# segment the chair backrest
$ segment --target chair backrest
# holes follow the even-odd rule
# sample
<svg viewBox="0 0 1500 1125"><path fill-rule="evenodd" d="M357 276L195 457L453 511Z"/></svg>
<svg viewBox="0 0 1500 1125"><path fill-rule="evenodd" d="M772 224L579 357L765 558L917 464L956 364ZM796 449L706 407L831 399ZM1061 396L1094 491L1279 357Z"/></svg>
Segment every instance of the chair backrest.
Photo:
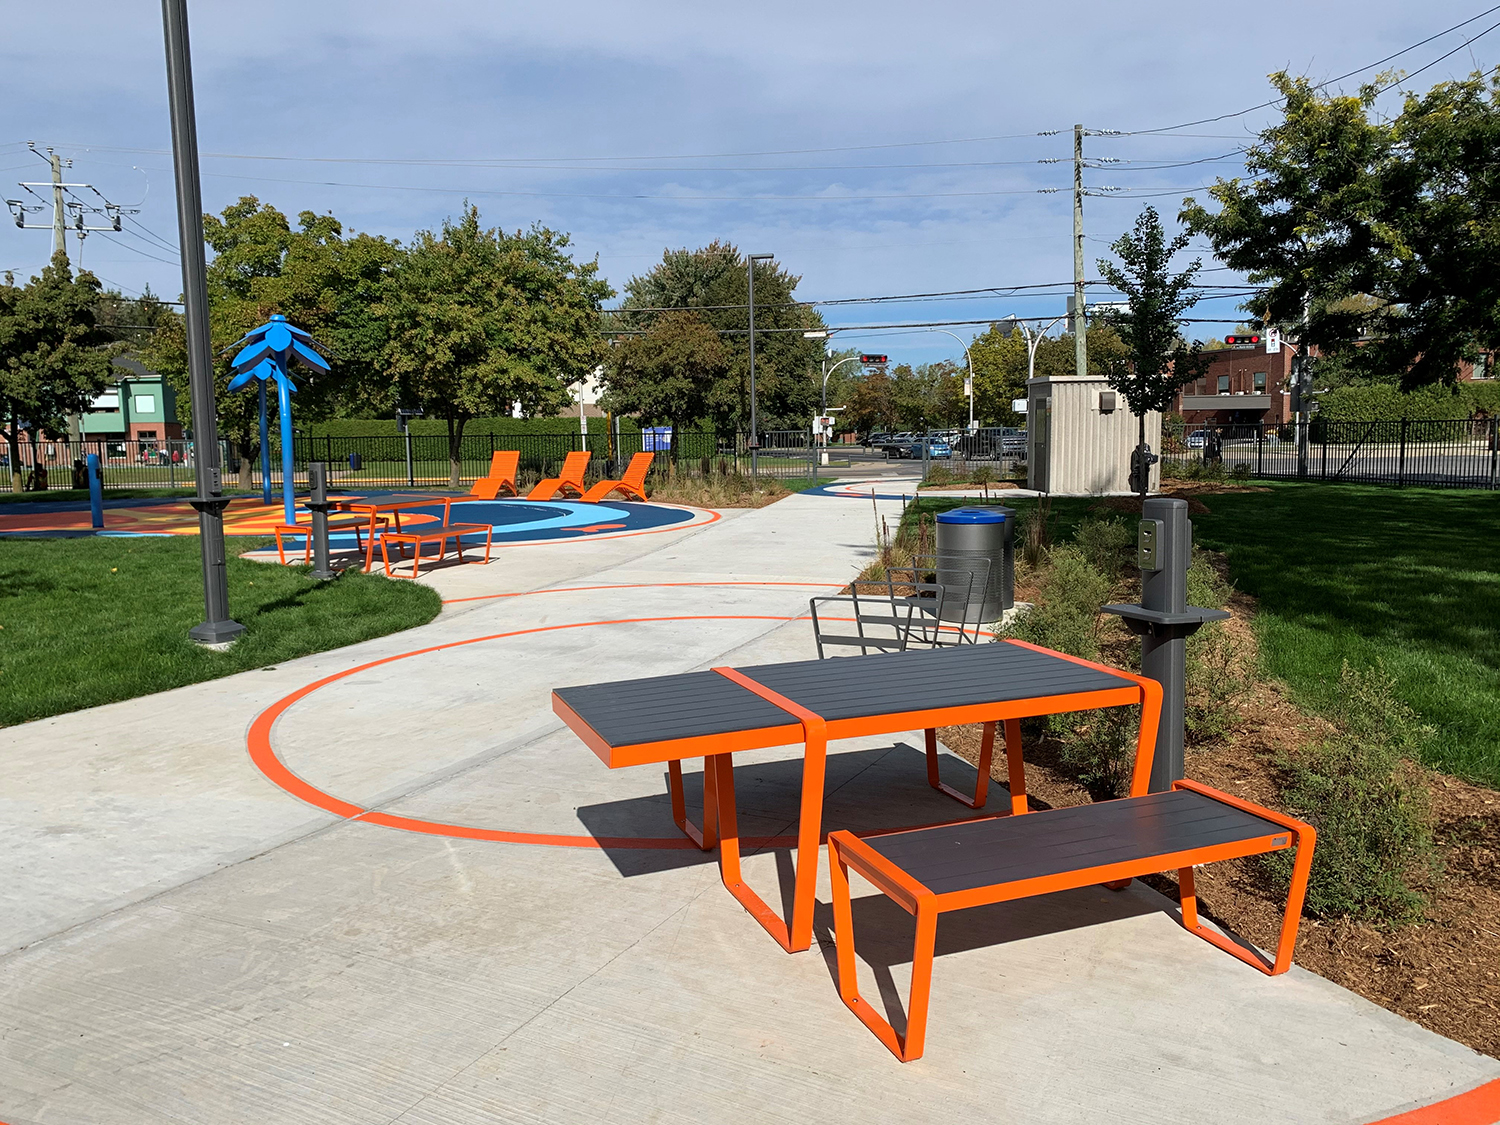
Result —
<svg viewBox="0 0 1500 1125"><path fill-rule="evenodd" d="M559 474L559 479L570 483L581 484L591 456L588 451L567 453L564 464Z"/></svg>
<svg viewBox="0 0 1500 1125"><path fill-rule="evenodd" d="M810 599L810 609L819 659L826 659L825 646L833 645L858 647L863 656L871 649L878 651L905 651L914 639L921 643L931 643L921 633L923 615L914 606L918 601L935 617L941 617L944 592L937 583L918 581L909 586L912 595L895 593L899 585L888 578L884 581L863 584L874 589L860 592L861 583L852 583L848 594L826 595ZM846 612L831 617L826 611L831 607L848 607Z"/></svg>
<svg viewBox="0 0 1500 1125"><path fill-rule="evenodd" d="M909 566L894 566L887 569L887 582L891 584L891 593L898 607L905 607L911 615L908 643L935 647L978 642L985 591L988 587L991 563L988 558L965 558L957 561L929 556L914 556ZM936 602L929 591L934 588L943 592ZM907 588L914 590L910 597L896 591Z"/></svg>
<svg viewBox="0 0 1500 1125"><path fill-rule="evenodd" d="M642 452L633 455L629 464L622 478L625 483L640 489L644 484L646 476L655 456L654 452Z"/></svg>
<svg viewBox="0 0 1500 1125"><path fill-rule="evenodd" d="M520 453L515 450L500 450L492 453L492 459L488 477L496 479L513 481L518 470Z"/></svg>

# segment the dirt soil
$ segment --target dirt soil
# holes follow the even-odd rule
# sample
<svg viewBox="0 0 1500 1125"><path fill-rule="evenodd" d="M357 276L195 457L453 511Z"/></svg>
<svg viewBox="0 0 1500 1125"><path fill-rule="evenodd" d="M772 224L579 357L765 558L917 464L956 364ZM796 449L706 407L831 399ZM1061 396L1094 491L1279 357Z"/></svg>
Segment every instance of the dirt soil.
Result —
<svg viewBox="0 0 1500 1125"><path fill-rule="evenodd" d="M1410 1020L1489 1055L1500 1056L1500 792L1426 770L1432 795L1435 836L1443 866L1422 923L1393 929L1344 920L1303 919L1295 955L1296 963ZM1271 808L1279 808L1276 757L1327 729L1323 721L1298 710L1275 682L1257 678L1248 694L1238 701L1239 721L1227 736L1213 745L1187 748L1186 776ZM1284 903L1252 858L1198 869L1199 911L1214 922L1266 950L1275 944ZM1086 803L1089 795L1057 768L1056 748L1044 739L1025 747L1029 805L1033 810ZM981 729L973 724L939 730L943 743L972 763L977 761ZM1230 602L1232 630L1248 639L1254 601L1239 594ZM1142 880L1176 901L1176 876L1153 876ZM997 753L992 775L1002 786L1007 778L1003 756Z"/></svg>

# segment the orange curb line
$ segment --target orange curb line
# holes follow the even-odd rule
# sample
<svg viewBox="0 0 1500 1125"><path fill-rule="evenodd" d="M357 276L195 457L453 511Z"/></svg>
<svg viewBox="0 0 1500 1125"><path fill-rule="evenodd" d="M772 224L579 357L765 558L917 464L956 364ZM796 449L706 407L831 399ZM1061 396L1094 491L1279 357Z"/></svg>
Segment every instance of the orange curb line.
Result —
<svg viewBox="0 0 1500 1125"><path fill-rule="evenodd" d="M1493 1125L1500 1120L1500 1078L1483 1084L1464 1093L1394 1116L1372 1121L1367 1125Z"/></svg>

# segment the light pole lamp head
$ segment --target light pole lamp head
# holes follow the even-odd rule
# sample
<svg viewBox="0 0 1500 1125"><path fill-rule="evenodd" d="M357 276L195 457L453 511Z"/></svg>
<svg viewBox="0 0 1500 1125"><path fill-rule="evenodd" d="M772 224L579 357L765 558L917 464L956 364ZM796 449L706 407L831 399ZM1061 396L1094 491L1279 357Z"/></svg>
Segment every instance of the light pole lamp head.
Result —
<svg viewBox="0 0 1500 1125"><path fill-rule="evenodd" d="M772 253L767 252L765 253L760 253L747 255L747 260L751 261L764 260L769 260L774 259L775 255Z"/></svg>

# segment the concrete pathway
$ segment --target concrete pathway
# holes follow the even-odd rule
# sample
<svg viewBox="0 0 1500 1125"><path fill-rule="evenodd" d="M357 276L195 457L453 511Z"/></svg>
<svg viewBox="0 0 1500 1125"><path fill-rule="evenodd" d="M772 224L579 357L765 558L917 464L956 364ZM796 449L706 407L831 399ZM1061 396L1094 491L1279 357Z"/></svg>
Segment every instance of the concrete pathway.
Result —
<svg viewBox="0 0 1500 1125"><path fill-rule="evenodd" d="M1181 931L1154 892L1088 889L944 918L926 1058L903 1067L841 1006L832 977L825 870L815 951L786 956L721 887L711 857L680 847L543 846L510 840L546 835L567 846L618 835L676 842L659 769L608 771L549 711L552 686L813 655L806 598L845 583L869 558L875 518L897 516L901 503L806 495L683 531L500 551L493 563L431 572L449 605L430 626L332 653L4 731L0 851L7 906L0 919L0 1120L10 1125L203 1123L776 1122L799 1119L895 1122L1366 1122L1500 1078L1500 1063L1420 1029L1301 969L1271 981ZM858 828L952 820L963 810L927 787L915 735L840 743L831 759L827 824ZM737 781L745 835L782 835L795 824L799 754L771 750L738 757ZM857 904L865 990L904 994L911 923L873 895ZM771 899L790 871L789 853L771 850L746 861L747 878ZM404 818L405 831L349 818L368 808ZM250 754L268 708L278 709L258 769ZM947 757L954 784L973 779L969 766Z"/></svg>

